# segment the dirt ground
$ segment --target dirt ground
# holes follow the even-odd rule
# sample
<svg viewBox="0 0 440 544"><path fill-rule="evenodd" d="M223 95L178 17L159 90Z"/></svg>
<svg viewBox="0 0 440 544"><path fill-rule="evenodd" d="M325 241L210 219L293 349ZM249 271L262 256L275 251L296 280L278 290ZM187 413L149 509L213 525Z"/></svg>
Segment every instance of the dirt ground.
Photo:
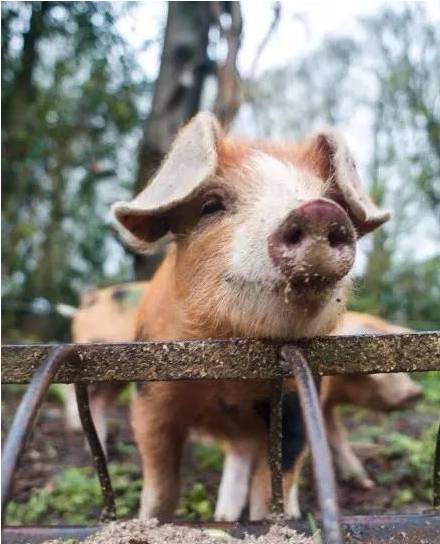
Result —
<svg viewBox="0 0 440 544"><path fill-rule="evenodd" d="M420 485L419 476L409 473L402 457L385 454L385 439L390 430L417 439L422 429L436 420L431 411L410 410L389 416L382 414L350 410L344 413L344 420L351 433L351 437L357 438L360 429L375 429L374 436L367 445L363 437L363 445L358 451L369 473L376 482L376 487L370 491L359 490L348 483L338 483L340 506L343 514L356 514L392 512L414 512L421 511L429 506L428 500L418 499L402 501L396 500L402 492L402 488L414 488ZM62 409L57 401L45 401L37 425L28 444L17 473L11 499L19 503L27 501L32 493L45 486L64 469L73 466L80 467L91 466L90 456L84 445L84 439L81 433L70 433L65 428ZM110 418L109 461L139 464L139 459L135 448L130 446L133 442L126 407L117 406ZM220 477L219 471L203 469L198 465L189 445L186 452L183 475L183 496L189 493L195 480L203 484L210 501L214 505ZM307 512L316 510L310 467L304 471L300 500L302 512ZM3 400L3 422L6 428L18 404L19 396L6 394ZM63 522L62 519L50 518L49 523ZM98 515L98 511L90 512L91 518ZM395 475L394 481L390 481L389 474ZM384 433L381 437L381 427ZM383 475L389 476L383 480Z"/></svg>

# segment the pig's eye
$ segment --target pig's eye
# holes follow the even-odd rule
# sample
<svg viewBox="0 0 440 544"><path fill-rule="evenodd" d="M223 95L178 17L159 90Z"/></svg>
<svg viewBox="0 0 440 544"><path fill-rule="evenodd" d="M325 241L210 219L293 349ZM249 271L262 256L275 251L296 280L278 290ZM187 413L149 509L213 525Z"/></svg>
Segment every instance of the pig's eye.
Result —
<svg viewBox="0 0 440 544"><path fill-rule="evenodd" d="M205 216L214 214L221 211L225 211L225 206L223 202L220 197L211 197L202 204L201 211L201 216Z"/></svg>

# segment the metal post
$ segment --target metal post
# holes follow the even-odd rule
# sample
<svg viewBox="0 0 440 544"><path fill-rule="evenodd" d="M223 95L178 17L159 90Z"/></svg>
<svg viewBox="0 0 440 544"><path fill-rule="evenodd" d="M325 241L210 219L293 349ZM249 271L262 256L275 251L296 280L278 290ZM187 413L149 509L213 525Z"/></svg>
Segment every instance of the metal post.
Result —
<svg viewBox="0 0 440 544"><path fill-rule="evenodd" d="M283 516L284 509L283 505L282 468L282 380L273 380L272 385L270 403L269 438L269 462L271 473L271 487L272 491L271 504L272 515L275 519Z"/></svg>
<svg viewBox="0 0 440 544"><path fill-rule="evenodd" d="M281 355L290 366L294 374L311 452L314 474L314 478L320 510L325 544L342 544L343 540L342 536L339 511L337 499L334 473L329 449L324 427L319 399L311 371L300 350L291 346L284 346L281 351Z"/></svg>
<svg viewBox="0 0 440 544"><path fill-rule="evenodd" d="M101 521L111 521L116 519L116 510L115 499L107 466L106 458L95 427L90 411L88 393L86 385L79 383L75 383L75 389L79 415L84 432L89 445L97 472L101 488L103 499L103 507L101 513Z"/></svg>

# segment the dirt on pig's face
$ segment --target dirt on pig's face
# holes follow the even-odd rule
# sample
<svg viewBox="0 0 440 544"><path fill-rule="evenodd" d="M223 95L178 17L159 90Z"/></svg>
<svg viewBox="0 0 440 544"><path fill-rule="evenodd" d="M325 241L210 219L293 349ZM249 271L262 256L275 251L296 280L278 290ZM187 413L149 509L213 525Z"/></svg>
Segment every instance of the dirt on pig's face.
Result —
<svg viewBox="0 0 440 544"><path fill-rule="evenodd" d="M132 203L119 203L114 209L120 223L142 249L169 233L173 239L173 246L168 256L173 268L173 287L187 323L187 330L208 329L217 337L228 336L266 337L287 339L330 332L343 312L350 287L349 273L354 263L356 238L386 221L386 215L378 210L360 189L351 155L338 135L331 131L319 133L301 145L237 141L224 135L211 115L201 114L181 131L167 160L152 183Z"/></svg>

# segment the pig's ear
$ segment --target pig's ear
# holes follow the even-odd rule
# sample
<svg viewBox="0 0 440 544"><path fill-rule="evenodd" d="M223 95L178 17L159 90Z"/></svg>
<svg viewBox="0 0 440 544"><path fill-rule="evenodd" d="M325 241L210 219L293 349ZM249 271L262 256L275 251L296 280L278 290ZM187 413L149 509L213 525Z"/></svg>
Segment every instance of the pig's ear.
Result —
<svg viewBox="0 0 440 544"><path fill-rule="evenodd" d="M361 185L354 159L345 141L338 131L332 128L326 128L313 135L307 148L307 159L314 170L329 184L325 195L336 201L346 209L360 237L376 229L390 218L389 212L381 209L375 205Z"/></svg>
<svg viewBox="0 0 440 544"><path fill-rule="evenodd" d="M217 142L222 129L212 114L205 112L200 112L187 125L180 130L174 142L168 155L164 160L159 170L143 191L130 202L117 202L111 207L122 235L133 248L141 252L154 250L153 243L160 239L168 233L173 211L178 206L191 200L202 184L215 173L217 166Z"/></svg>
<svg viewBox="0 0 440 544"><path fill-rule="evenodd" d="M56 312L60 315L69 319L71 319L77 314L78 310L78 308L74 307L74 306L62 303L59 303L55 305Z"/></svg>

